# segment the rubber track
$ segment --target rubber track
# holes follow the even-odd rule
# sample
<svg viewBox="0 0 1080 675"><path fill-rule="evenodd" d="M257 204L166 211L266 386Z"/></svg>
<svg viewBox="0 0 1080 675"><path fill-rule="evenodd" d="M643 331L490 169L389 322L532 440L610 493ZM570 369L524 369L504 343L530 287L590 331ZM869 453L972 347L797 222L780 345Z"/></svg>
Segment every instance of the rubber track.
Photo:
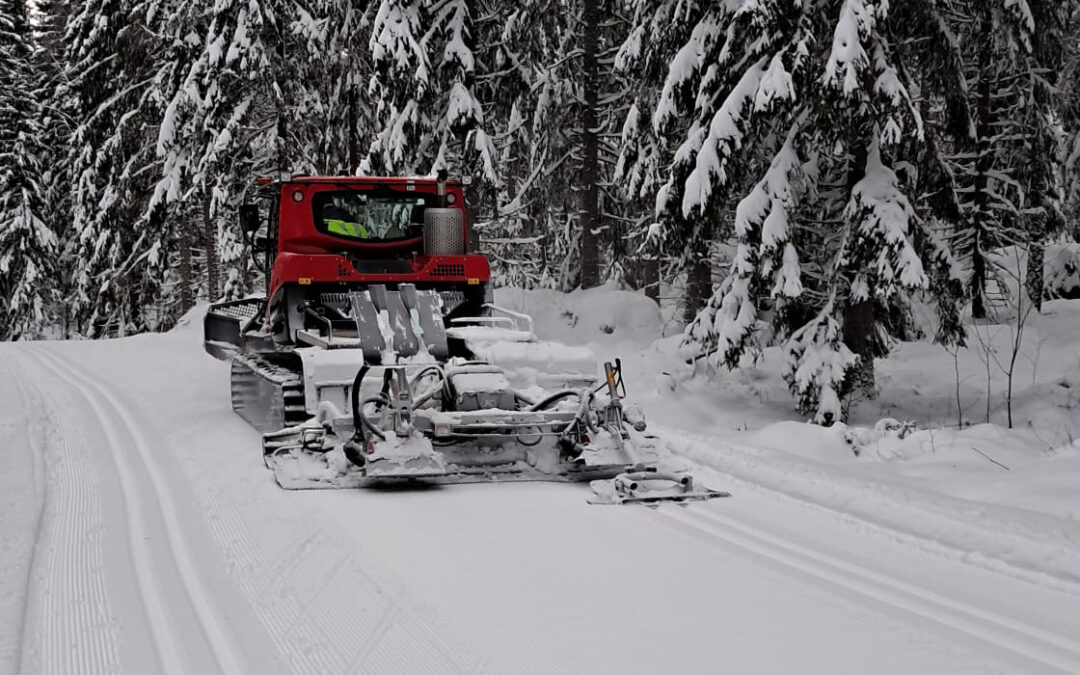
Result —
<svg viewBox="0 0 1080 675"><path fill-rule="evenodd" d="M231 399L233 409L247 421L264 433L300 424L310 418L306 409L303 384L300 373L257 355L241 355L233 358L231 364ZM257 416L245 414L245 410L254 408L261 414Z"/></svg>

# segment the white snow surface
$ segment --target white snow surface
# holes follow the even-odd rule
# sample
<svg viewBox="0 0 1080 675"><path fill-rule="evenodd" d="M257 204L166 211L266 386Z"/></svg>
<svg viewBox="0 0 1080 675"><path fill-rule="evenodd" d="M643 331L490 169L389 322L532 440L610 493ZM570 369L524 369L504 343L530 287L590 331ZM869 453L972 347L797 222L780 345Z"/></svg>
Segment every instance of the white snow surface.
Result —
<svg viewBox="0 0 1080 675"><path fill-rule="evenodd" d="M984 372L975 348L959 353L960 397L967 424L958 428L952 356L929 343L907 343L878 367L882 397L857 409L850 426L816 427L797 419L779 376L784 354L768 348L758 365L735 374L692 375L677 353L678 337L656 340L663 330L660 309L640 295L608 287L567 295L502 289L497 304L533 314L539 338L591 349L600 359L622 358L630 396L694 471L699 485L731 491L733 497L681 507L590 506L588 486L547 483L475 484L435 488L288 492L277 487L262 462L259 435L229 410L228 366L202 353L199 310L174 332L104 342L0 344L0 421L6 440L0 458L0 673L659 673L1080 673L1080 451L1077 406L1080 402L1080 302L1058 300L1029 321L1028 344L1014 383L1014 430L1004 429L1000 373L991 372L991 424L985 424ZM989 340L1002 347L1008 342L1007 326L985 327Z"/></svg>

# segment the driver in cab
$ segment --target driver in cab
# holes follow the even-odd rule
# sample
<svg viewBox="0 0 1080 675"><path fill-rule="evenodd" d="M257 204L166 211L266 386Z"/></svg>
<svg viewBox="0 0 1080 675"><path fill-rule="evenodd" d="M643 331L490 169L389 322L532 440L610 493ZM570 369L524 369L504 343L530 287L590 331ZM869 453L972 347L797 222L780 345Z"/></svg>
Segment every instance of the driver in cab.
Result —
<svg viewBox="0 0 1080 675"><path fill-rule="evenodd" d="M323 220L329 232L347 237L367 239L370 235L367 228L362 224L354 221L354 217L345 209L335 203L329 203L323 209Z"/></svg>

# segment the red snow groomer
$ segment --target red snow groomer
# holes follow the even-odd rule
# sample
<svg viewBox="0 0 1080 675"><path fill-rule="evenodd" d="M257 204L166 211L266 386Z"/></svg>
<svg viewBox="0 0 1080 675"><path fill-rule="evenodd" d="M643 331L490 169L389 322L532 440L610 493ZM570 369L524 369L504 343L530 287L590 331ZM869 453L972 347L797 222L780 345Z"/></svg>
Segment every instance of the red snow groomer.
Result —
<svg viewBox="0 0 1080 675"><path fill-rule="evenodd" d="M264 460L283 488L353 487L382 481L461 482L499 480L593 480L594 503L702 499L725 494L695 488L689 475L661 471L658 439L646 433L644 419L624 408L620 363L605 363L601 377L591 350L537 340L528 316L493 305L488 259L470 251L462 185L440 178L303 177L261 184L260 203L241 206L239 224L265 271L267 296L213 304L205 317L205 348L211 355L231 362L232 406L238 414L263 433Z"/></svg>

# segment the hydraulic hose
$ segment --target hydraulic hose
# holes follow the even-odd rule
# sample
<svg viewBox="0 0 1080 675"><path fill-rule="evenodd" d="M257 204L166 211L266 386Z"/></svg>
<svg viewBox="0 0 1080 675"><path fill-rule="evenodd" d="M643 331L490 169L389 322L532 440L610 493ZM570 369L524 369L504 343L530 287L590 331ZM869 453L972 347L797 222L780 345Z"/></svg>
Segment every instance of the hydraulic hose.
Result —
<svg viewBox="0 0 1080 675"><path fill-rule="evenodd" d="M415 388L415 387L423 377L429 373L435 373L439 375L441 379L445 379L445 374L441 366L429 366L422 369L414 376L410 382L410 386Z"/></svg>
<svg viewBox="0 0 1080 675"><path fill-rule="evenodd" d="M577 390L563 390L551 395L530 407L529 410L533 412L543 410L549 407L555 403L569 397L582 397L582 393Z"/></svg>
<svg viewBox="0 0 1080 675"><path fill-rule="evenodd" d="M362 411L362 407L370 403L382 403L384 406L389 405L389 401L385 397L379 396L365 398L361 403L361 423L374 435L381 440L385 440L385 436L383 432L373 425Z"/></svg>
<svg viewBox="0 0 1080 675"><path fill-rule="evenodd" d="M365 441L363 429L367 428L375 436L381 440L385 440L385 435L372 424L362 412L362 406L372 402L381 402L387 405L388 401L384 396L379 396L361 400L360 393L363 380L369 370L369 366L365 365L359 369L354 379L351 394L351 408L354 430L354 440Z"/></svg>

